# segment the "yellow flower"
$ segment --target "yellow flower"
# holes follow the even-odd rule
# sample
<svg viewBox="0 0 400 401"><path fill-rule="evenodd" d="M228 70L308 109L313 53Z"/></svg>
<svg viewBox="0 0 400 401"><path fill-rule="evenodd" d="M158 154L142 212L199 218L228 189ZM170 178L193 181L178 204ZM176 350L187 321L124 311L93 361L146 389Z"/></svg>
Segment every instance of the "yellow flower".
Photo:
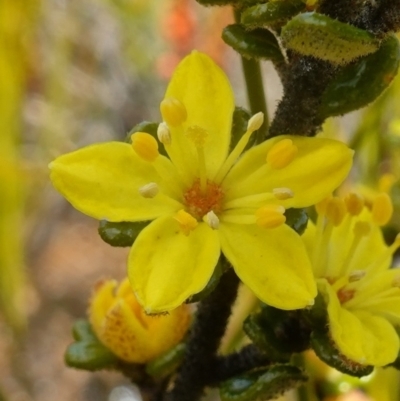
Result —
<svg viewBox="0 0 400 401"><path fill-rule="evenodd" d="M190 321L190 314L188 305L183 305L166 315L152 316L146 315L143 309L136 300L128 279L125 279L118 288L116 280L103 281L96 286L89 308L89 320L96 335L100 341L116 355L124 361L136 363L145 363L159 356L180 342L187 331Z"/></svg>
<svg viewBox="0 0 400 401"><path fill-rule="evenodd" d="M399 236L393 245L387 246L383 239L380 227L389 221L393 210L389 196L383 193L376 197L371 210L365 207L362 198L355 194L351 194L345 198L331 198L317 205L318 217L316 226L310 224L303 237L311 259L319 291L323 296L327 305L330 335L340 352L349 359L363 365L383 366L395 361L399 351L399 338L394 327L400 324L400 271L396 268L390 269L392 255L400 244Z"/></svg>
<svg viewBox="0 0 400 401"><path fill-rule="evenodd" d="M164 122L159 125L158 136L170 158L158 154L158 141L147 133L134 133L131 144L113 142L93 145L60 157L50 165L53 184L77 209L97 219L106 219L113 222L154 220L139 234L130 252L128 264L129 276L136 295L148 313L171 310L184 302L188 297L201 291L210 279L222 250L240 278L262 301L282 309L297 309L311 304L317 292L310 265L301 238L285 224L285 208L308 206L320 201L342 182L351 167L352 153L344 144L332 140L289 136L273 138L242 154L251 135L262 123L263 117L261 112L250 118L247 131L229 154L234 103L232 90L225 74L209 57L194 51L179 64L169 85L161 107Z"/></svg>

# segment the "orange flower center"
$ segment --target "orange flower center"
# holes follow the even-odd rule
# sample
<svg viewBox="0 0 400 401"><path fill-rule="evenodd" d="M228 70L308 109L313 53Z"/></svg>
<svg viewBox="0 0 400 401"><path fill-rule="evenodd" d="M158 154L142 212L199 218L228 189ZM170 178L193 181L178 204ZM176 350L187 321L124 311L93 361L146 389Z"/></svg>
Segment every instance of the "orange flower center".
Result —
<svg viewBox="0 0 400 401"><path fill-rule="evenodd" d="M198 220L202 219L208 212L212 211L218 215L222 210L222 205L224 194L222 188L217 184L208 180L207 181L205 192L201 190L200 180L196 179L192 186L184 193L184 200L188 214L189 213Z"/></svg>

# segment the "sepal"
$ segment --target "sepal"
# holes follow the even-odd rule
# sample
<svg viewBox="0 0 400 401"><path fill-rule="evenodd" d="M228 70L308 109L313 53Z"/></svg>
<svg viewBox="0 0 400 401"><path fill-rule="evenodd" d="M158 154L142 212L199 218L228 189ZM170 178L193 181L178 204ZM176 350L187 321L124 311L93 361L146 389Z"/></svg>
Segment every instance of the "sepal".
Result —
<svg viewBox="0 0 400 401"><path fill-rule="evenodd" d="M306 8L305 2L301 0L279 0L277 1L271 1L266 3L258 4L247 9L242 14L241 19L241 23L252 27L262 27L269 26L275 28L284 25L286 22Z"/></svg>
<svg viewBox="0 0 400 401"><path fill-rule="evenodd" d="M110 222L106 220L101 220L99 223L98 232L103 241L114 247L131 247L137 237L140 233L150 222Z"/></svg>
<svg viewBox="0 0 400 401"><path fill-rule="evenodd" d="M315 12L308 12L297 15L286 24L282 29L281 37L284 45L288 48L297 52L305 56L310 56L339 65L344 65L358 58L374 52L379 48L379 41L373 35L366 31Z"/></svg>
<svg viewBox="0 0 400 401"><path fill-rule="evenodd" d="M185 354L186 348L186 343L180 343L157 358L146 365L146 373L154 377L159 378L165 377L171 375L175 371L182 361Z"/></svg>
<svg viewBox="0 0 400 401"><path fill-rule="evenodd" d="M74 368L93 371L115 367L118 361L118 358L98 340L92 330L89 322L85 320L79 320L74 324L72 332L75 342L68 346L64 358L66 365Z"/></svg>
<svg viewBox="0 0 400 401"><path fill-rule="evenodd" d="M297 386L303 383L307 380L307 376L296 366L288 365L276 365L266 368L260 368L237 376L220 384L220 395L222 401L252 401L272 399Z"/></svg>
<svg viewBox="0 0 400 401"><path fill-rule="evenodd" d="M245 58L264 59L280 63L284 62L284 58L277 40L273 33L265 29L256 29L249 31L246 30L242 24L233 24L223 28L222 36L223 41L230 46Z"/></svg>
<svg viewBox="0 0 400 401"><path fill-rule="evenodd" d="M311 345L317 356L325 363L341 372L352 376L359 377L369 375L374 370L373 366L366 365L362 365L354 361L351 361L338 351L329 335L327 330L319 329L321 330L314 330L311 335Z"/></svg>
<svg viewBox="0 0 400 401"><path fill-rule="evenodd" d="M324 119L330 116L342 115L363 107L374 101L390 84L397 74L400 61L400 52L399 41L394 35L390 35L381 45L378 51L372 54L366 56L343 68L342 70L329 85L323 94L321 107L319 113Z"/></svg>

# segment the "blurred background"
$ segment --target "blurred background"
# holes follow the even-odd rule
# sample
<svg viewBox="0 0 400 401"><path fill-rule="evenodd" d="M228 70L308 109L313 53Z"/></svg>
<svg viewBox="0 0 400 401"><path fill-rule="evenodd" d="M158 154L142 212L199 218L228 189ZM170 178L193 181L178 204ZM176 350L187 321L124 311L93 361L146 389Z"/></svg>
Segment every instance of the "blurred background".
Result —
<svg viewBox="0 0 400 401"><path fill-rule="evenodd" d="M63 365L63 354L71 339L71 327L74 320L84 316L93 284L102 277L120 278L125 275L126 249L113 248L103 243L97 233L97 222L76 212L49 184L47 164L59 155L90 143L115 139L120 141L132 127L143 120L160 121L158 106L172 72L179 60L195 48L207 53L228 72L235 90L238 105L246 106L246 96L240 68L240 58L224 45L220 37L221 29L233 20L230 8L203 8L192 0L1 0L0 6L0 401L7 401L102 401L106 401L111 387L126 382L120 375L111 372L89 373L68 368ZM355 178L362 181L369 192L382 185L383 177L389 177L389 190L397 197L400 142L400 102L396 101L400 83L398 78L389 90L369 109L346 118L328 121L324 134L347 140L360 150L359 165ZM277 76L267 62L263 68L271 115L281 94ZM398 231L398 213L392 226Z"/></svg>

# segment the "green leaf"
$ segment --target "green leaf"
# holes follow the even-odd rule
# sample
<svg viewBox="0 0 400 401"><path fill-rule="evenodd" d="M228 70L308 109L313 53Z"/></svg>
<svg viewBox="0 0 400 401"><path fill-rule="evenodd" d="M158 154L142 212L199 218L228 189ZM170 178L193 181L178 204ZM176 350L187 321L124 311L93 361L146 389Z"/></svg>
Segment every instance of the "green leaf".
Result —
<svg viewBox="0 0 400 401"><path fill-rule="evenodd" d="M299 209L291 208L285 210L286 221L285 223L291 227L293 229L300 235L302 235L307 227L308 223L308 215L305 209Z"/></svg>
<svg viewBox="0 0 400 401"><path fill-rule="evenodd" d="M279 44L275 36L269 31L265 29L258 29L247 31L242 24L233 24L224 28L222 34L222 40L244 57L248 58L263 59L271 60L280 63L284 62L284 58L281 52Z"/></svg>
<svg viewBox="0 0 400 401"><path fill-rule="evenodd" d="M290 1L286 0L281 0L277 1L272 1L265 3L256 5L245 10L242 14L241 19L241 23L253 27L263 27L267 26L274 27L280 26L286 23L290 19L302 11L306 8L305 2L301 0L294 0Z"/></svg>
<svg viewBox="0 0 400 401"><path fill-rule="evenodd" d="M364 57L345 67L342 70L330 84L325 91L322 98L322 103L319 113L324 119L331 116L342 115L365 106L374 101L390 84L397 74L400 60L400 49L398 39L392 34L382 43L378 51L374 53Z"/></svg>
<svg viewBox="0 0 400 401"><path fill-rule="evenodd" d="M92 329L89 321L85 319L80 319L76 321L75 320L72 330L73 338L77 341L98 341L97 338Z"/></svg>
<svg viewBox="0 0 400 401"><path fill-rule="evenodd" d="M186 344L181 343L157 358L146 365L146 372L150 375L157 378L161 377L165 377L173 373L182 361L186 350Z"/></svg>
<svg viewBox="0 0 400 401"><path fill-rule="evenodd" d="M306 381L308 377L298 368L291 365L275 365L271 367L259 369L240 375L222 383L220 387L220 395L222 401L250 401L271 399L276 397Z"/></svg>
<svg viewBox="0 0 400 401"><path fill-rule="evenodd" d="M112 246L117 247L127 247L132 246L133 243L142 230L150 223L148 222L110 222L106 220L100 220L98 231L101 238L107 243Z"/></svg>
<svg viewBox="0 0 400 401"><path fill-rule="evenodd" d="M301 13L295 17L286 24L282 29L281 37L285 47L294 50L303 55L308 56L312 56L339 65L346 64L362 56L372 53L378 49L379 45L379 41L371 34L366 31L315 12Z"/></svg>
<svg viewBox="0 0 400 401"><path fill-rule="evenodd" d="M118 358L109 350L99 342L80 341L72 344L67 348L65 355L65 362L68 366L80 369L92 371L113 367L118 362Z"/></svg>
<svg viewBox="0 0 400 401"><path fill-rule="evenodd" d="M322 329L313 331L311 335L311 345L318 357L328 365L338 370L343 373L353 376L358 377L369 375L373 370L373 366L366 365L362 365L354 361L350 360L340 353L331 339L327 330Z"/></svg>

